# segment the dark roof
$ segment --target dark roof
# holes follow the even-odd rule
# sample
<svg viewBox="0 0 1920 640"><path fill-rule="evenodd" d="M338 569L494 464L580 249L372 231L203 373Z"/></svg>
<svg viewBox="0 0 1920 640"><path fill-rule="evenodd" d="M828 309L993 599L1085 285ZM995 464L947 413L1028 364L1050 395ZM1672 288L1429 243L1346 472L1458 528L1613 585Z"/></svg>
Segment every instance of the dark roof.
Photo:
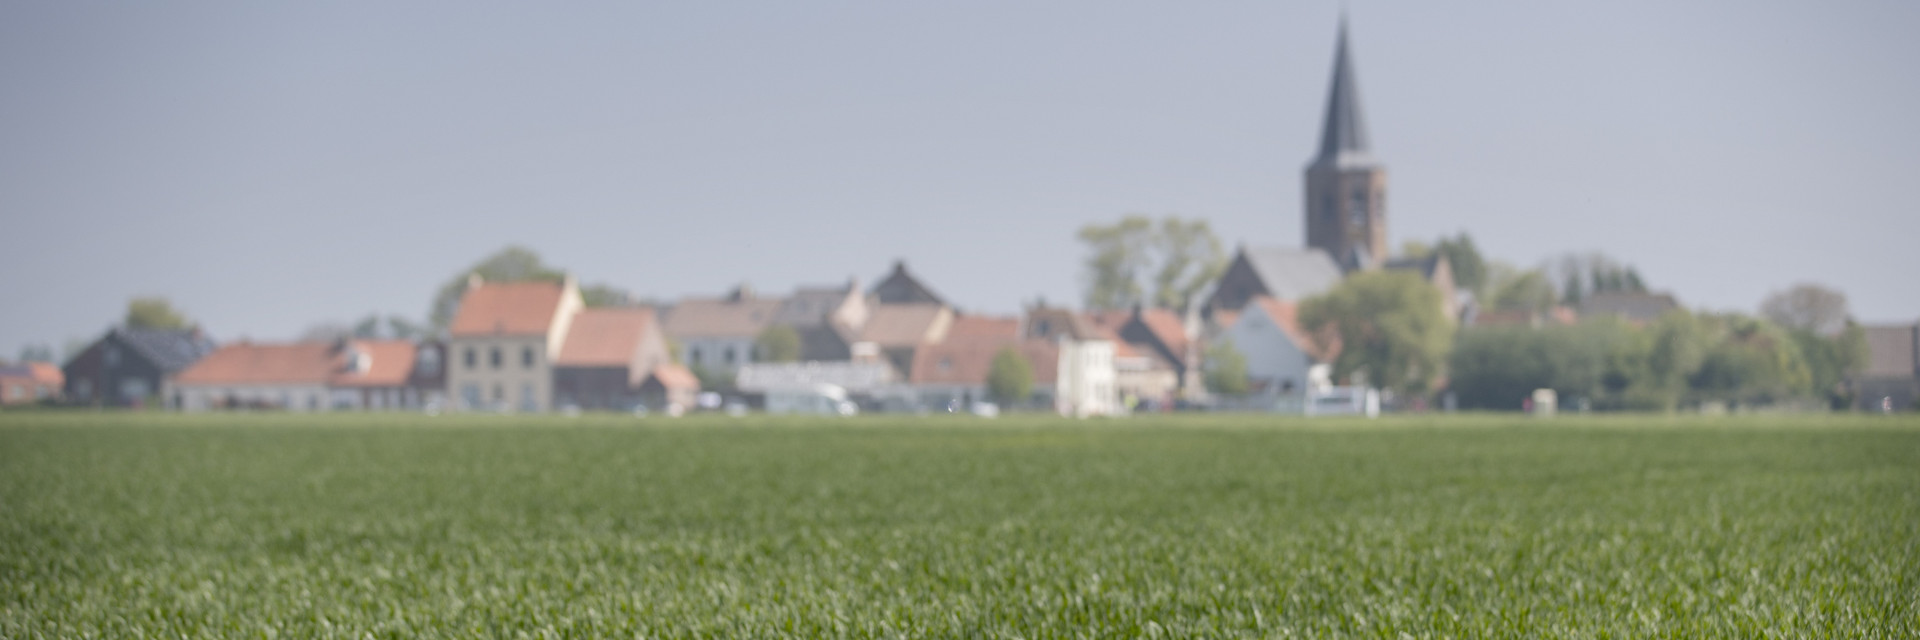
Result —
<svg viewBox="0 0 1920 640"><path fill-rule="evenodd" d="M164 372L173 373L186 368L215 350L216 344L197 328L176 330L160 329L128 328L116 328L112 333L119 341Z"/></svg>
<svg viewBox="0 0 1920 640"><path fill-rule="evenodd" d="M790 296L783 300L780 306L775 312L771 323L798 328L821 326L828 324L833 313L838 310L855 290L855 284L836 287L800 287Z"/></svg>
<svg viewBox="0 0 1920 640"><path fill-rule="evenodd" d="M1282 300L1300 300L1329 290L1342 279L1342 269L1322 250L1315 248L1267 247L1263 248L1243 248L1240 253L1259 278L1267 294Z"/></svg>
<svg viewBox="0 0 1920 640"><path fill-rule="evenodd" d="M945 304L944 300L925 285L908 273L903 261L896 261L890 274L878 282L869 291L881 304L933 303L938 304Z"/></svg>
<svg viewBox="0 0 1920 640"><path fill-rule="evenodd" d="M1384 270L1402 270L1413 271L1419 274L1425 279L1432 280L1441 258L1441 254L1434 253L1419 257L1403 257L1390 260L1383 265Z"/></svg>
<svg viewBox="0 0 1920 640"><path fill-rule="evenodd" d="M1864 326L1863 331L1869 357L1863 375L1870 377L1908 377L1920 375L1920 327L1910 324L1890 326Z"/></svg>
<svg viewBox="0 0 1920 640"><path fill-rule="evenodd" d="M1343 17L1338 33L1332 80L1329 92L1319 150L1314 160L1314 164L1331 164L1337 166L1362 166L1371 164L1352 59L1349 49L1346 22Z"/></svg>

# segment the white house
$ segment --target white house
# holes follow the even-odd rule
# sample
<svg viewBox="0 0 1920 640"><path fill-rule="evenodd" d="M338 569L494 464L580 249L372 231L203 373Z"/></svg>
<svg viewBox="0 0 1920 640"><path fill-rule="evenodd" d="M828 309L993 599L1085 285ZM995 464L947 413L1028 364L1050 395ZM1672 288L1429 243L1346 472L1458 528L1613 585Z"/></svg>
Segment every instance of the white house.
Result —
<svg viewBox="0 0 1920 640"><path fill-rule="evenodd" d="M1337 343L1324 353L1296 323L1296 303L1261 295L1252 298L1222 335L1245 359L1251 391L1257 394L1276 395L1298 393L1308 386L1314 367L1330 362L1338 353Z"/></svg>

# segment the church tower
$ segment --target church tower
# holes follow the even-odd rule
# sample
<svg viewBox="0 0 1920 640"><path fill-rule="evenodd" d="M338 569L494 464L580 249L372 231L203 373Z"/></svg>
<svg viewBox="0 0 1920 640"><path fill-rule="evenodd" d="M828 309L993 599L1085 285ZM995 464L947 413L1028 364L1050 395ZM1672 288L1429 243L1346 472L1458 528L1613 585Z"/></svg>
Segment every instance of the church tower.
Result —
<svg viewBox="0 0 1920 640"><path fill-rule="evenodd" d="M1345 18L1339 28L1331 85L1318 152L1305 170L1305 218L1307 246L1324 250L1346 271L1378 267L1387 256L1385 208L1386 171L1369 153L1348 42Z"/></svg>

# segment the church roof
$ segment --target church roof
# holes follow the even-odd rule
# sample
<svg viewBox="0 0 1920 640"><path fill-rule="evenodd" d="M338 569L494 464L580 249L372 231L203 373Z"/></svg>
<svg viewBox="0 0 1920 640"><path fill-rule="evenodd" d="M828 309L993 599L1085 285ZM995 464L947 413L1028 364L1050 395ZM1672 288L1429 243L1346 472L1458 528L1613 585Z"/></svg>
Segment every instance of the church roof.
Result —
<svg viewBox="0 0 1920 640"><path fill-rule="evenodd" d="M1343 17L1339 30L1333 72L1319 149L1314 164L1332 164L1338 166L1366 165L1371 163L1352 58L1349 52L1346 22Z"/></svg>
<svg viewBox="0 0 1920 640"><path fill-rule="evenodd" d="M1269 247L1249 247L1242 249L1242 255L1260 280L1268 295L1281 300L1295 301L1321 293L1334 287L1342 279L1343 271L1325 251L1315 248Z"/></svg>

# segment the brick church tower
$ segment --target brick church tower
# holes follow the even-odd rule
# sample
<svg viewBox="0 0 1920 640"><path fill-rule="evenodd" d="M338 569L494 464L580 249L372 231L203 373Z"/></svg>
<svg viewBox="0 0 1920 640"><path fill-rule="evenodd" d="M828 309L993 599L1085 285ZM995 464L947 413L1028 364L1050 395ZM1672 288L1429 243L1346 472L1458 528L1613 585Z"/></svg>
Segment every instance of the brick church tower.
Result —
<svg viewBox="0 0 1920 640"><path fill-rule="evenodd" d="M1305 170L1305 218L1307 246L1324 250L1347 272L1378 267L1387 255L1385 204L1386 175L1384 168L1369 153L1351 57L1348 50L1347 26L1343 17L1337 41L1332 80L1318 152Z"/></svg>

